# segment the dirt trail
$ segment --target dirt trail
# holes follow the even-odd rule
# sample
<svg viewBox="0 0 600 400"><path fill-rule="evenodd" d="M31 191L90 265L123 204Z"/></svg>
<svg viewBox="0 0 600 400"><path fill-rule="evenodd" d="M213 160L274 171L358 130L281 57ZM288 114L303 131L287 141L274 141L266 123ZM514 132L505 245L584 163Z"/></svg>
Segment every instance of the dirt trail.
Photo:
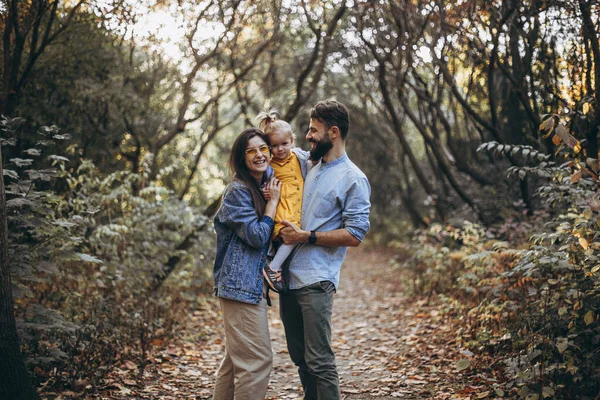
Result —
<svg viewBox="0 0 600 400"><path fill-rule="evenodd" d="M342 271L339 290L335 295L333 311L333 336L342 394L344 398L352 399L385 398L423 398L419 394L421 388L410 388L405 384L401 383L408 378L399 364L407 351L407 346L400 338L409 327L396 317L405 311L406 300L399 291L399 280L394 278L389 262L391 254L371 252L354 249L350 249ZM301 398L301 391L295 368L287 357L283 328L278 317L279 310L275 306L270 315L273 348L276 353L274 373L271 382L272 388L267 395L274 398L291 399Z"/></svg>
<svg viewBox="0 0 600 400"><path fill-rule="evenodd" d="M403 295L401 275L393 271L389 263L392 255L389 251L359 249L350 249L342 270L340 288L334 299L333 322L333 337L343 398L355 400L372 399L434 399L468 398L482 392L486 378L479 374L478 383L456 371L457 359L462 358L456 345L457 327L452 321L443 321L438 308L411 301ZM117 374L108 390L88 398L121 399L210 399L214 382L214 373L222 356L224 336L221 319L216 301L209 297L203 309L195 312L178 340L162 350L156 349L142 379L131 378L135 371L121 370L121 376ZM274 366L267 399L302 399L302 392L296 369L289 359L275 294L273 301L274 306L269 309L270 329L274 354Z"/></svg>

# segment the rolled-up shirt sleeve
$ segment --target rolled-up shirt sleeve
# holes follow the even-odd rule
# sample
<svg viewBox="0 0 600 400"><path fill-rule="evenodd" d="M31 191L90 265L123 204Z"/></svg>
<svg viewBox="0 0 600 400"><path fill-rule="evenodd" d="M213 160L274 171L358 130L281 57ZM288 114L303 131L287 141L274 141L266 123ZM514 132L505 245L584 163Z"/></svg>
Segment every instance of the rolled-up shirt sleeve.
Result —
<svg viewBox="0 0 600 400"><path fill-rule="evenodd" d="M263 216L260 220L254 208L251 194L247 188L241 183L233 183L225 192L218 218L220 222L224 224L234 231L240 238L250 246L255 248L259 248L267 246L270 240L274 223L273 219L268 216Z"/></svg>
<svg viewBox="0 0 600 400"><path fill-rule="evenodd" d="M363 241L370 227L369 217L371 188L366 177L355 176L350 182L349 186L346 191L345 200L342 213L343 226L351 234L360 241Z"/></svg>

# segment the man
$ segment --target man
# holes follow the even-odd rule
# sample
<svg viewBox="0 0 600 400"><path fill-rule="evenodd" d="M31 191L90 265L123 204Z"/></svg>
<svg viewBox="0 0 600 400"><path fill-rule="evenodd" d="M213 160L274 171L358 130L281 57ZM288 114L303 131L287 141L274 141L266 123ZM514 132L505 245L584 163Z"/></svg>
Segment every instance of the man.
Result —
<svg viewBox="0 0 600 400"><path fill-rule="evenodd" d="M298 369L306 400L340 400L339 378L331 345L331 319L333 295L338 286L341 266L348 246L359 246L369 229L370 188L367 178L347 156L345 150L345 142L349 126L348 111L344 105L335 101L324 101L317 104L311 111L311 122L306 138L312 145L311 160L322 160L315 165L306 176L303 197L301 227L285 221L286 226L280 234L285 243L298 244L289 263L287 280L290 290L280 295L280 311L285 330L289 354Z"/></svg>

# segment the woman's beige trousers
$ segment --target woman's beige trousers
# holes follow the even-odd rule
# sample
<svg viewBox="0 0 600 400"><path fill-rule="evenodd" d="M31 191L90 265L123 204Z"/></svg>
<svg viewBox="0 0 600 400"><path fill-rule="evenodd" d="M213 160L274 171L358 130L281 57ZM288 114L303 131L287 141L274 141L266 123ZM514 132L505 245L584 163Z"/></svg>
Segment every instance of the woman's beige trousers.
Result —
<svg viewBox="0 0 600 400"><path fill-rule="evenodd" d="M223 298L219 298L224 320L226 341L225 346L225 355L217 373L213 400L264 400L272 367L272 357L271 343L269 334L266 302L264 298L258 305L249 304Z"/></svg>

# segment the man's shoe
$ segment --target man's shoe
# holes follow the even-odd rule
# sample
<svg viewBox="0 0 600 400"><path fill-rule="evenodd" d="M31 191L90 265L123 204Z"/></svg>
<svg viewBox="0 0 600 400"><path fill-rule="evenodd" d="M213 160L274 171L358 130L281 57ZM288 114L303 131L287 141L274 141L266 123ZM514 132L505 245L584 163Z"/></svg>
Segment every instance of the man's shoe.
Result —
<svg viewBox="0 0 600 400"><path fill-rule="evenodd" d="M281 275L281 271L273 271L269 265L265 265L263 269L263 274L266 281L270 288L274 291L278 293L282 293L286 291L286 287Z"/></svg>

